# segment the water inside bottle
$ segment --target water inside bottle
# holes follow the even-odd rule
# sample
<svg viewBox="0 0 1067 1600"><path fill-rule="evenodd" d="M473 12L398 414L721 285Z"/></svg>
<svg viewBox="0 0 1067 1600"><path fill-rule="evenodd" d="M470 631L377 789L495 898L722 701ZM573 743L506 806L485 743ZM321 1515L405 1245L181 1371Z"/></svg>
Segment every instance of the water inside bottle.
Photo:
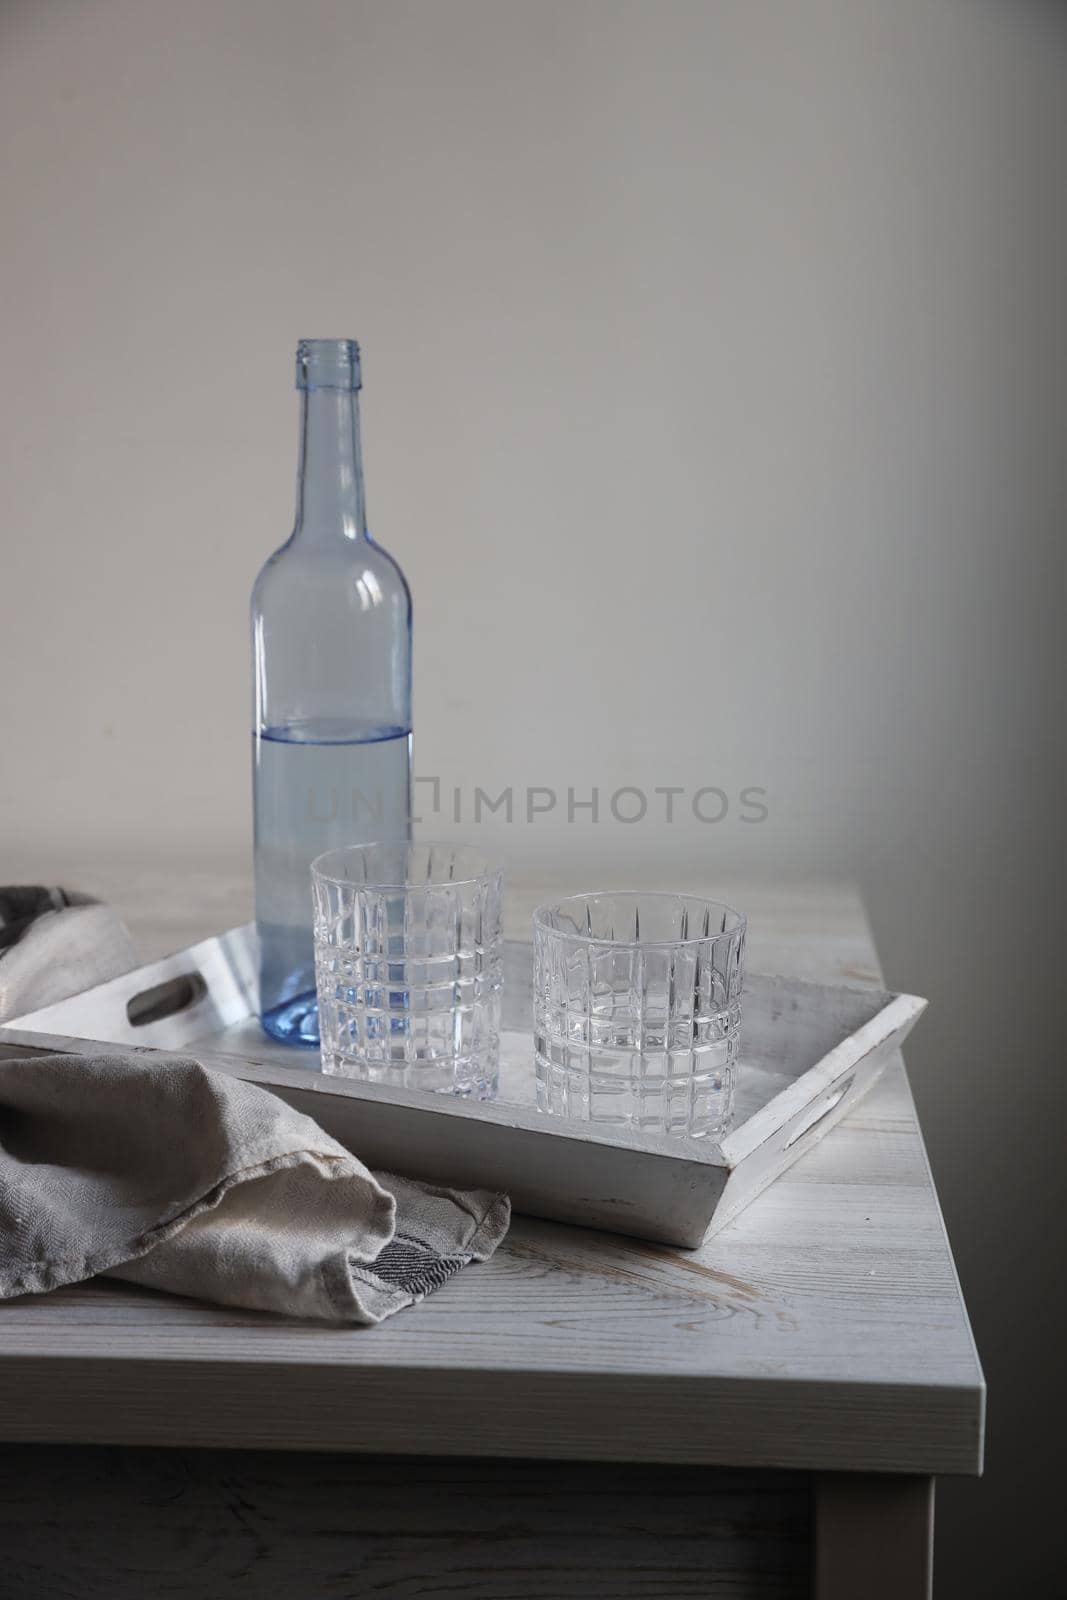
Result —
<svg viewBox="0 0 1067 1600"><path fill-rule="evenodd" d="M267 1032L281 1042L318 1048L319 1033L314 974L310 864L317 855L337 846L410 838L410 729L373 727L332 719L317 719L263 729L255 741L255 864L256 916L260 947L261 1022Z"/></svg>

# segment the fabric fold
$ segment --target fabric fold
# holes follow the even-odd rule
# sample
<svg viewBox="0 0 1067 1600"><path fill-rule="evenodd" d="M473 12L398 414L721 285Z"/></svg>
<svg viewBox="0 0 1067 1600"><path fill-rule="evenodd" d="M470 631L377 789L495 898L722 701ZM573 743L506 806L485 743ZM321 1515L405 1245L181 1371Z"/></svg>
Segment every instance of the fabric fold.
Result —
<svg viewBox="0 0 1067 1600"><path fill-rule="evenodd" d="M127 930L113 909L77 891L52 886L0 886L0 1021L43 1008L132 970L137 964L137 956Z"/></svg>
<svg viewBox="0 0 1067 1600"><path fill-rule="evenodd" d="M506 1197L482 1191L453 1191L373 1172L316 1124L264 1089L206 1068L190 1057L117 1053L92 1056L49 1055L0 1062L0 1298L45 1291L104 1273L158 1289L239 1307L338 1322L372 1324L425 1297L473 1260L487 1260L506 1233L510 1212Z"/></svg>

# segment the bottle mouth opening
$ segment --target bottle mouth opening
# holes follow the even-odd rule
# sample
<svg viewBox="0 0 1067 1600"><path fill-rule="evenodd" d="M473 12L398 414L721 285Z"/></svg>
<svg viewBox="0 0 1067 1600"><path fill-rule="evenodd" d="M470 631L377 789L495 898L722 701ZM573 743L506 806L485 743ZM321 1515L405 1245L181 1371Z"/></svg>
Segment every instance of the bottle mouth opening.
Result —
<svg viewBox="0 0 1067 1600"><path fill-rule="evenodd" d="M298 342L296 356L296 386L298 390L311 390L323 388L358 390L361 386L360 353L358 343L351 339L303 339Z"/></svg>

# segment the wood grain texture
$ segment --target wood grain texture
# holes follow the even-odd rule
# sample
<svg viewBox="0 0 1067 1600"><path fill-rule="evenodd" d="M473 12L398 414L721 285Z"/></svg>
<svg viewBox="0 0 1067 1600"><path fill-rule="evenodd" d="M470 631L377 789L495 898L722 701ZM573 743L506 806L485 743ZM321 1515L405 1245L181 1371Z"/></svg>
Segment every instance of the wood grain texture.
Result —
<svg viewBox="0 0 1067 1600"><path fill-rule="evenodd" d="M562 1465L232 1452L28 1448L0 1451L0 1584L6 1600L140 1600L148 1596L182 1595L183 1600L242 1600L309 1595L359 1600L366 1596L470 1596L482 1600L614 1600L615 1596L692 1600L713 1593L726 1599L798 1600L808 1594L810 1495L807 1483L789 1475Z"/></svg>
<svg viewBox="0 0 1067 1600"><path fill-rule="evenodd" d="M657 1138L640 1130L541 1115L534 1104L531 944L504 940L504 1027L499 1094L484 1102L321 1074L316 1053L289 1049L265 1039L255 1013L257 987L255 926L244 925L29 1014L11 1018L0 1030L0 1059L12 1049L94 1054L122 1048L193 1053L207 1067L262 1085L314 1120L370 1166L449 1186L507 1191L517 1212L686 1247L700 1245L712 1225L718 1229L827 1133L871 1089L926 1003L871 987L828 985L751 973L746 978L736 1124L725 1142Z"/></svg>
<svg viewBox="0 0 1067 1600"><path fill-rule="evenodd" d="M735 1220L693 1253L521 1218L496 1258L454 1280L417 1310L371 1331L320 1329L138 1293L131 1287L92 1285L0 1306L0 1437L11 1440L153 1443L654 1461L920 1473L980 1471L984 1389L903 1070L896 1062L859 1107ZM752 963L819 979L880 980L861 905L850 892L748 890L738 885L733 899L749 908ZM188 912L181 939L205 934ZM179 891L157 874L158 898ZM111 894L122 903L121 873Z"/></svg>

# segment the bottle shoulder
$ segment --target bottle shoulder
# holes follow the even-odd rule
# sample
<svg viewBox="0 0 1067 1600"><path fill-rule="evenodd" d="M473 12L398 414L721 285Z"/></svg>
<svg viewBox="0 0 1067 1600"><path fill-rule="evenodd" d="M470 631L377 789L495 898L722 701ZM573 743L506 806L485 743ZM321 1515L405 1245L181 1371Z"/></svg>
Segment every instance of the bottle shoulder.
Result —
<svg viewBox="0 0 1067 1600"><path fill-rule="evenodd" d="M411 591L405 575L397 559L369 536L364 542L365 548L374 552L382 565L382 570L389 574L396 588L400 590L406 598L409 610L411 606Z"/></svg>
<svg viewBox="0 0 1067 1600"><path fill-rule="evenodd" d="M411 614L411 592L400 565L392 555L369 538L356 540L339 539L330 544L304 543L293 535L269 556L257 575L252 592L253 612L286 595L298 596L306 603L315 597L358 612L372 612L384 609Z"/></svg>

